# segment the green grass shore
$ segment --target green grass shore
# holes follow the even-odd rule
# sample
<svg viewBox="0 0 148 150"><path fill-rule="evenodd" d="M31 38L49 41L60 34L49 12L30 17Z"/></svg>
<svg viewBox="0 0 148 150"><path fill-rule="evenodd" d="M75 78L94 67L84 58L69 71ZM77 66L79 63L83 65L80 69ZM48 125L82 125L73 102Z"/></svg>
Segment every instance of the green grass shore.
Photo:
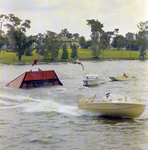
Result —
<svg viewBox="0 0 148 150"><path fill-rule="evenodd" d="M138 51L131 51L131 52L127 50L122 50L122 54L121 51L121 50L113 49L106 49L108 50L104 50L104 55L102 50L98 60L128 60L132 60L139 59L139 56L140 52ZM32 56L27 56L23 55L21 59L21 61L19 61L17 56L16 53L12 52L8 52L2 51L0 54L0 64L28 64L32 63L34 59L38 57L38 56L39 55L34 52L36 51L34 51ZM92 60L92 50L88 49L78 49L77 48L78 54L79 59L84 60ZM57 60L57 61L61 61L62 50L60 48L59 53ZM43 61L43 56L39 56L41 58L38 61L38 63L47 63ZM69 57L69 59L71 59L70 57L72 50L70 49L68 49ZM145 58L148 59L148 55L147 54Z"/></svg>

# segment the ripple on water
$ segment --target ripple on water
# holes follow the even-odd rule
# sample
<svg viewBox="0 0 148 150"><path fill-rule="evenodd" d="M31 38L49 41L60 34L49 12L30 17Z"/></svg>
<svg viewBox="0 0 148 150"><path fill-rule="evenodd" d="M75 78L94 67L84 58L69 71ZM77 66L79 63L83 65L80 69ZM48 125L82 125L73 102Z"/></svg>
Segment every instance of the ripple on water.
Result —
<svg viewBox="0 0 148 150"><path fill-rule="evenodd" d="M145 111L140 117L133 119L109 118L100 117L89 112L85 113L78 110L77 103L81 98L90 97L96 95L96 98L100 100L108 92L119 95L126 95L130 97L131 101L140 101L148 104L147 94L148 88L148 65L147 61L141 62L136 60L134 61L116 61L88 62L84 61L83 63L85 70L84 70L78 65L67 63L38 65L37 68L41 68L43 70L51 69L56 70L58 76L64 86L52 86L30 89L22 89L3 87L9 82L21 74L28 70L35 69L28 65L20 66L13 66L1 65L0 70L1 74L0 79L0 137L1 138L0 145L0 149L71 149L75 150L90 149L131 149L146 150L148 146L147 142L148 138L148 130L147 126L148 118L148 108L146 107ZM98 74L100 78L105 80L104 84L91 87L84 87L82 80L84 75L91 73ZM110 81L109 76L121 76L124 72L130 76L134 75L138 77L137 81L115 82Z"/></svg>

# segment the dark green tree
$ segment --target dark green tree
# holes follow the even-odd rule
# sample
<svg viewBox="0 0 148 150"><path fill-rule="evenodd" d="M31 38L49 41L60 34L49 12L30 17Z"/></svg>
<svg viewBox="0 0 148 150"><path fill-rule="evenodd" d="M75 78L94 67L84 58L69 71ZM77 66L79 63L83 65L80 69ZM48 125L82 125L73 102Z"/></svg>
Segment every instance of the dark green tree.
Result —
<svg viewBox="0 0 148 150"><path fill-rule="evenodd" d="M45 48L44 59L47 63L48 61L51 57L48 47L46 50Z"/></svg>
<svg viewBox="0 0 148 150"><path fill-rule="evenodd" d="M68 52L66 44L64 44L62 48L63 49L63 53L62 54L61 59L65 59L64 60L68 59Z"/></svg>
<svg viewBox="0 0 148 150"><path fill-rule="evenodd" d="M103 59L104 57L104 50L107 49L108 45L109 45L107 41L104 39L100 41L99 44L100 49L103 50Z"/></svg>
<svg viewBox="0 0 148 150"><path fill-rule="evenodd" d="M48 48L49 50L50 55L51 53L51 59L53 60L57 58L58 56L59 50L62 44L62 41L60 40L60 36L56 34L56 33L51 31L47 31L47 33L44 39L43 38L43 43L47 50ZM44 50L45 52L45 49Z"/></svg>
<svg viewBox="0 0 148 150"><path fill-rule="evenodd" d="M7 21L9 17L7 15L3 14L1 14L0 17L0 32L1 34L3 24L5 21L6 19Z"/></svg>
<svg viewBox="0 0 148 150"><path fill-rule="evenodd" d="M136 40L134 40L132 44L132 46L131 50L136 51L138 51L138 41Z"/></svg>
<svg viewBox="0 0 148 150"><path fill-rule="evenodd" d="M91 48L92 44L92 40L88 40L87 42L86 40L85 47L86 49Z"/></svg>
<svg viewBox="0 0 148 150"><path fill-rule="evenodd" d="M31 46L34 41L34 40L27 38L25 34L27 28L30 28L30 22L31 24L30 20L25 20L24 23L21 24L22 20L12 14L9 14L9 19L10 23L8 23L5 25L8 29L8 34L11 34L12 38L14 39L15 43L14 51L18 52L17 53L18 59L21 60L22 54L23 56L27 48Z"/></svg>
<svg viewBox="0 0 148 150"><path fill-rule="evenodd" d="M109 46L110 42L110 38L108 34L107 33L103 33L100 37L100 41L105 40L108 44ZM103 41L103 43L104 43L104 42Z"/></svg>
<svg viewBox="0 0 148 150"><path fill-rule="evenodd" d="M78 33L74 33L73 35L74 39L78 40L80 35Z"/></svg>
<svg viewBox="0 0 148 150"><path fill-rule="evenodd" d="M144 22L140 22L137 26L139 28L138 37L138 44L140 53L139 58L140 56L143 60L144 59L146 55L146 50L148 47L148 21Z"/></svg>
<svg viewBox="0 0 148 150"><path fill-rule="evenodd" d="M127 39L126 42L126 49L129 50L130 50L130 59L131 57L131 50L134 50L134 45L135 41L134 38L130 37L132 38Z"/></svg>
<svg viewBox="0 0 148 150"><path fill-rule="evenodd" d="M36 38L35 36L28 36L27 39L27 43L25 43L31 46L27 47L26 52L26 56L32 56L33 54L32 53L35 48Z"/></svg>
<svg viewBox="0 0 148 150"><path fill-rule="evenodd" d="M17 52L17 55L19 59L20 61L23 54L24 55L28 47L29 48L32 44L32 43L36 41L34 39L30 39L27 37L26 36L23 32L19 30L16 30L12 32L14 33L12 34L14 39L15 39L15 44L14 51Z"/></svg>
<svg viewBox="0 0 148 150"><path fill-rule="evenodd" d="M97 20L91 19L93 20L87 20L87 25L91 27L91 30L92 34L91 32L92 43L92 47L91 48L93 52L92 55L97 58L99 54L101 54L99 47L100 36L104 33L103 29L102 28L104 27L103 24L102 24Z"/></svg>
<svg viewBox="0 0 148 150"><path fill-rule="evenodd" d="M34 37L36 37L36 45L35 50L36 48L36 54L37 52L39 56L39 54L42 55L44 54L44 50L45 48L43 43L44 35L40 33Z"/></svg>
<svg viewBox="0 0 148 150"><path fill-rule="evenodd" d="M70 38L73 38L73 34L71 33L65 28L66 29L62 29L61 34L60 32L59 36Z"/></svg>
<svg viewBox="0 0 148 150"><path fill-rule="evenodd" d="M117 35L119 31L119 29L118 28L114 29L115 36L116 35Z"/></svg>
<svg viewBox="0 0 148 150"><path fill-rule="evenodd" d="M92 44L92 40L87 40L89 41L86 41L85 47L86 49L91 48Z"/></svg>
<svg viewBox="0 0 148 150"><path fill-rule="evenodd" d="M51 59L54 60L55 60L55 59L57 56L56 49L55 51L55 46L53 44L51 51Z"/></svg>
<svg viewBox="0 0 148 150"><path fill-rule="evenodd" d="M118 36L114 37L112 43L111 43L114 48L118 48L119 51L119 47L120 48L126 45L126 39L121 35L116 35Z"/></svg>
<svg viewBox="0 0 148 150"><path fill-rule="evenodd" d="M116 43L119 51L120 47L122 49L126 44L126 39L122 36L121 36L117 39Z"/></svg>
<svg viewBox="0 0 148 150"><path fill-rule="evenodd" d="M81 36L79 39L79 43L81 47L81 48L85 48L86 41L84 36Z"/></svg>
<svg viewBox="0 0 148 150"><path fill-rule="evenodd" d="M73 34L72 33L68 33L67 36L67 38L71 38L69 39L73 38Z"/></svg>
<svg viewBox="0 0 148 150"><path fill-rule="evenodd" d="M65 28L66 29L62 29L61 33L59 35L63 37L68 35L69 33L69 31Z"/></svg>
<svg viewBox="0 0 148 150"><path fill-rule="evenodd" d="M73 38L73 34L71 33L65 28L66 29L62 29L61 34L60 32L59 36L64 37L71 38L69 39Z"/></svg>
<svg viewBox="0 0 148 150"><path fill-rule="evenodd" d="M117 41L117 43L118 51L121 47L121 59L122 57L122 49L126 44L126 39L122 36L120 36Z"/></svg>
<svg viewBox="0 0 148 150"><path fill-rule="evenodd" d="M71 58L77 58L78 53L77 52L77 48L75 44L74 45L73 43L72 48Z"/></svg>
<svg viewBox="0 0 148 150"><path fill-rule="evenodd" d="M139 57L142 58L143 61L146 55L146 46L148 43L148 41L145 39L144 38L142 42L144 43L143 44L140 48L140 53ZM142 44L142 43L141 43L141 44Z"/></svg>
<svg viewBox="0 0 148 150"><path fill-rule="evenodd" d="M0 50L1 52L1 48L5 45L7 44L7 37L5 35L1 35L0 33Z"/></svg>
<svg viewBox="0 0 148 150"><path fill-rule="evenodd" d="M30 47L26 49L26 56L32 56L33 54L32 55L33 50L34 50L32 46L30 46Z"/></svg>

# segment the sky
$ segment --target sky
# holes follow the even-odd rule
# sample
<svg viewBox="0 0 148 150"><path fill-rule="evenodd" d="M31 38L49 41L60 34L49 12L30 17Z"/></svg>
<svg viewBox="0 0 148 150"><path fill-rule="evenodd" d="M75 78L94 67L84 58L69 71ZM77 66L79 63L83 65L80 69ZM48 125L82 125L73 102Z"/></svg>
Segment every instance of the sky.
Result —
<svg viewBox="0 0 148 150"><path fill-rule="evenodd" d="M126 32L131 32L135 33L139 31L137 26L140 22L144 22L148 20L148 0L0 0L0 14L6 14L4 15L12 14L21 19L23 23L28 18L31 22L31 28L27 30L26 35L36 35L41 32L43 34L48 32L46 31L51 31L59 33L66 28L69 32L73 34L78 32L80 36L84 36L87 40L90 39L91 29L87 24L87 20L96 19L104 25L103 30L107 32L108 31L114 31L114 29L119 28L119 34L125 36Z"/></svg>

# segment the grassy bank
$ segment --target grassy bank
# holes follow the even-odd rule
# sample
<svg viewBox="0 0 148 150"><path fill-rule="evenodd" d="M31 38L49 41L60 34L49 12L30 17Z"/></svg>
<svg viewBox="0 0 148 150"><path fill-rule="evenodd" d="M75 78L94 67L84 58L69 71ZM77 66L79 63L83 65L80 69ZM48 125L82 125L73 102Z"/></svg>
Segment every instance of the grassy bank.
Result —
<svg viewBox="0 0 148 150"><path fill-rule="evenodd" d="M102 49L100 56L99 54L99 58L104 59L139 59L139 56L140 52L138 51L131 51L131 52L127 50L122 50L122 52L121 54L121 50L113 49L115 50L107 49L109 50L104 50L104 54L103 56L103 51ZM80 59L92 59L92 50L86 49L78 49L78 55ZM62 54L62 50L59 51L59 55L58 59L60 59ZM71 50L68 50L69 52L69 56L70 58ZM145 57L148 58L148 56Z"/></svg>
<svg viewBox="0 0 148 150"><path fill-rule="evenodd" d="M101 55L100 53L99 58L103 60L104 59L139 59L139 56L140 52L138 51L131 51L131 53L130 55L130 51L124 50L123 49L121 54L121 50L117 50L115 49L113 50L104 50L104 54L103 56L103 51L101 51ZM3 52L1 53L0 54L0 63L7 64L30 64L34 59L38 57L38 53L37 55L34 51L33 53L33 56L24 56L23 54L21 62L18 61L18 56L17 58L16 53L8 52ZM88 60L92 59L92 51L88 49L77 49L78 53L79 59ZM58 58L56 59L60 60L61 59L62 51L61 49L59 52ZM39 63L43 61L43 56L40 56ZM71 49L70 49L68 49L69 55L69 59L72 51ZM148 58L148 55L145 57Z"/></svg>
<svg viewBox="0 0 148 150"><path fill-rule="evenodd" d="M21 59L21 61L19 61L17 56L16 53L8 52L3 52L1 53L0 54L0 63L7 64L19 64L17 63L24 64L29 63L30 65L31 61L32 63L34 59L38 57L38 53L37 55L34 51L33 56L27 56L23 55Z"/></svg>

